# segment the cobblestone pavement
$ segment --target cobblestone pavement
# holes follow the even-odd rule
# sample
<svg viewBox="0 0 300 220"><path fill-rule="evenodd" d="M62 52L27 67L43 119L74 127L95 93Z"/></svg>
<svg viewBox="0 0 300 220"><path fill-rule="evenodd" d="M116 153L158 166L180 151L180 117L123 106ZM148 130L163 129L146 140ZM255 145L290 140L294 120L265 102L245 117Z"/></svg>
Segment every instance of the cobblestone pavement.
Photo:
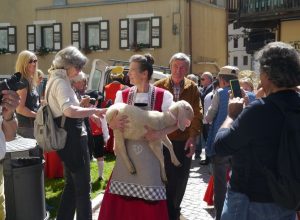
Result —
<svg viewBox="0 0 300 220"><path fill-rule="evenodd" d="M182 212L181 220L213 220L214 216L214 211L213 207L209 206L203 201L203 197L210 177L209 172L208 166L199 166L199 160L195 160L193 159L190 171L190 175L187 186L185 194L183 200L181 204L181 214ZM97 220L99 213L99 206L94 209L93 216L93 220Z"/></svg>

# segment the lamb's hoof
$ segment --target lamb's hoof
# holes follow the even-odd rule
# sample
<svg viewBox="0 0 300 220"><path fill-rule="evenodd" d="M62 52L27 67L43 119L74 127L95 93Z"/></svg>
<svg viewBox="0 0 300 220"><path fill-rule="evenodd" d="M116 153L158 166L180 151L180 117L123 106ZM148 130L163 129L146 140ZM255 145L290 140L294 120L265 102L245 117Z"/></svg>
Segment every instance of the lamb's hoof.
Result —
<svg viewBox="0 0 300 220"><path fill-rule="evenodd" d="M131 170L130 173L134 175L135 173L136 175L136 170Z"/></svg>
<svg viewBox="0 0 300 220"><path fill-rule="evenodd" d="M182 165L178 160L177 162L172 163L175 165L173 166L179 167L183 166Z"/></svg>

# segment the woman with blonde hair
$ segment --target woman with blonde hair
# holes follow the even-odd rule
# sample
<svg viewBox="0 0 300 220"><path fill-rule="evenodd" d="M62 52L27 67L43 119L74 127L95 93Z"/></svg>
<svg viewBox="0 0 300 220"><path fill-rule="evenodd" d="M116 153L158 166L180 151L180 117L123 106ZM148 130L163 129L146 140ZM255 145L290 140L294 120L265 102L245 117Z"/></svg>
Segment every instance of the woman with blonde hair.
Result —
<svg viewBox="0 0 300 220"><path fill-rule="evenodd" d="M22 76L21 79L24 85L23 89L16 91L20 97L20 103L16 109L18 124L17 134L18 134L26 138L34 138L33 133L33 128L34 122L36 115L36 113L39 107L39 96L37 92L34 84L34 80L37 70L38 63L37 56L33 53L27 50L23 50L25 51L20 52L17 59L15 67L16 72L20 72Z"/></svg>

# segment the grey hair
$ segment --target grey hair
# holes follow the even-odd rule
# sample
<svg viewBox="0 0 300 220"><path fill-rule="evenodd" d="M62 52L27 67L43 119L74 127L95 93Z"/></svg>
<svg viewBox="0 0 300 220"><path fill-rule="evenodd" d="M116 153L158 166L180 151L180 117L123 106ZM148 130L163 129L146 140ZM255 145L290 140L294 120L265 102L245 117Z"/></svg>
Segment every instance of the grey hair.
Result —
<svg viewBox="0 0 300 220"><path fill-rule="evenodd" d="M260 72L267 74L268 78L275 85L280 88L284 87L291 88L300 85L300 61L299 54L295 48L290 45L286 43L280 42L273 42L268 44L264 47L256 54L256 58L260 65Z"/></svg>
<svg viewBox="0 0 300 220"><path fill-rule="evenodd" d="M74 83L79 82L83 80L87 80L87 76L84 72L80 71L78 75L71 79L71 82Z"/></svg>
<svg viewBox="0 0 300 220"><path fill-rule="evenodd" d="M191 80L197 84L198 84L198 77L194 74L189 74L188 73L187 78Z"/></svg>
<svg viewBox="0 0 300 220"><path fill-rule="evenodd" d="M67 69L71 67L74 67L81 70L83 67L87 62L87 57L82 54L76 47L72 46L69 46L61 50L56 54L52 63L53 68L56 69Z"/></svg>
<svg viewBox="0 0 300 220"><path fill-rule="evenodd" d="M173 61L177 60L181 60L186 62L188 65L189 67L190 65L190 60L189 56L185 55L187 54L180 52L179 53L175 53L171 58L169 62L170 66L171 65Z"/></svg>
<svg viewBox="0 0 300 220"><path fill-rule="evenodd" d="M212 83L213 79L213 77L212 73L207 71L208 72L203 72L202 76L204 76L204 75L208 77Z"/></svg>

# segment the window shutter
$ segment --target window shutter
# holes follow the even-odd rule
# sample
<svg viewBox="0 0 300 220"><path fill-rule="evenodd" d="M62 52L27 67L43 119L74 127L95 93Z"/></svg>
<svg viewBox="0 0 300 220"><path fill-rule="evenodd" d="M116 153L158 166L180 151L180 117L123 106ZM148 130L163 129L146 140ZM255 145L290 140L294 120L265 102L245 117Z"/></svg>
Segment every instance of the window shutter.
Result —
<svg viewBox="0 0 300 220"><path fill-rule="evenodd" d="M62 24L60 23L54 23L53 26L53 49L54 51L58 51L62 49Z"/></svg>
<svg viewBox="0 0 300 220"><path fill-rule="evenodd" d="M158 17L152 17L151 20L151 34L150 32L151 38L151 47L154 48L161 48L162 35L161 30L162 32L162 17L160 16L156 16Z"/></svg>
<svg viewBox="0 0 300 220"><path fill-rule="evenodd" d="M36 34L35 36L36 29L35 25L27 25L27 49L30 51L35 51L36 49Z"/></svg>
<svg viewBox="0 0 300 220"><path fill-rule="evenodd" d="M72 22L71 25L71 41L72 45L78 48L79 49L81 48L80 39L80 22Z"/></svg>
<svg viewBox="0 0 300 220"><path fill-rule="evenodd" d="M11 53L16 53L17 49L16 32L16 26L9 26L8 29L8 52Z"/></svg>
<svg viewBox="0 0 300 220"><path fill-rule="evenodd" d="M109 48L109 21L107 20L103 20L101 21L100 22L100 36L99 34L100 38L100 49L104 50L108 50Z"/></svg>
<svg viewBox="0 0 300 220"><path fill-rule="evenodd" d="M119 22L119 30L120 32L119 31L120 42L119 40L120 49L128 49L129 47L129 19L120 19Z"/></svg>

